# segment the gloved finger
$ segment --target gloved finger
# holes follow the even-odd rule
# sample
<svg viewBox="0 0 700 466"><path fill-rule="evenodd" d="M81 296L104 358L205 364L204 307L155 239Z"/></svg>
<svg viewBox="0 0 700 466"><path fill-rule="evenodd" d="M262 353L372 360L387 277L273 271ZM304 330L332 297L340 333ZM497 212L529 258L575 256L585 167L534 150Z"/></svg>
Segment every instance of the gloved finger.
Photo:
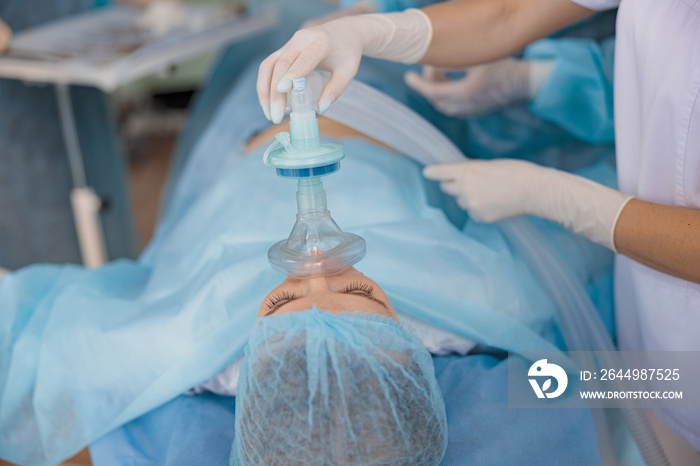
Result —
<svg viewBox="0 0 700 466"><path fill-rule="evenodd" d="M289 92L291 89L292 80L301 77L306 77L316 69L322 58L326 56L328 51L328 45L323 43L314 42L304 47L297 56L295 60L281 78L276 89L279 92ZM272 78L274 83L275 77Z"/></svg>
<svg viewBox="0 0 700 466"><path fill-rule="evenodd" d="M427 178L432 180L439 181L455 180L459 175L460 169L464 169L464 164L469 162L461 162L463 163L433 165L425 167L422 174Z"/></svg>
<svg viewBox="0 0 700 466"><path fill-rule="evenodd" d="M461 94L461 90L462 84L461 80L455 80L435 81L426 79L414 72L408 72L404 75L404 79L407 85L414 90L430 100L453 97Z"/></svg>
<svg viewBox="0 0 700 466"><path fill-rule="evenodd" d="M441 113L447 116L456 116L463 115L469 112L470 108L466 103L462 102L458 102L453 99L446 99L438 99L431 101L433 107Z"/></svg>
<svg viewBox="0 0 700 466"><path fill-rule="evenodd" d="M428 85L427 83L433 81L429 78L424 77L413 71L409 71L404 74L404 80L407 85L412 89L424 96L428 97L428 93L427 89Z"/></svg>
<svg viewBox="0 0 700 466"><path fill-rule="evenodd" d="M468 213L469 217L476 221L483 223L493 223L507 218L511 218L514 216L509 213L505 213L496 209L491 208L487 205L485 205L465 197L461 197L457 200L457 204Z"/></svg>
<svg viewBox="0 0 700 466"><path fill-rule="evenodd" d="M285 76L290 68L302 52L300 48L295 46L291 46L285 48L275 63L271 78L270 97L271 116L273 123L277 124L281 122L284 116L285 112L287 97L286 93L291 86L291 79Z"/></svg>
<svg viewBox="0 0 700 466"><path fill-rule="evenodd" d="M454 180L449 180L447 181L443 181L440 185L441 190L445 193L450 195L455 196L459 195L461 191L461 184Z"/></svg>
<svg viewBox="0 0 700 466"><path fill-rule="evenodd" d="M324 87L318 101L318 110L319 114L325 113L333 102L339 97L355 76L356 70L351 66L346 66L346 67L335 70L331 75L330 79Z"/></svg>
<svg viewBox="0 0 700 466"><path fill-rule="evenodd" d="M259 102L267 119L271 121L270 110L270 94L272 74L275 64L281 53L281 51L276 51L266 58L261 64L258 71L256 86Z"/></svg>
<svg viewBox="0 0 700 466"><path fill-rule="evenodd" d="M470 205L469 198L465 196L457 196L456 199L458 206L468 213L469 217L473 218L475 220L480 221L479 217L478 212L474 212L470 210Z"/></svg>
<svg viewBox="0 0 700 466"><path fill-rule="evenodd" d="M430 65L424 65L422 71L422 77L427 80L436 81L445 81L447 78L444 70Z"/></svg>
<svg viewBox="0 0 700 466"><path fill-rule="evenodd" d="M481 206L477 203L467 196L460 196L456 198L457 205L464 210L468 214L470 218L478 222L489 223L500 220L500 218L497 218L485 206Z"/></svg>

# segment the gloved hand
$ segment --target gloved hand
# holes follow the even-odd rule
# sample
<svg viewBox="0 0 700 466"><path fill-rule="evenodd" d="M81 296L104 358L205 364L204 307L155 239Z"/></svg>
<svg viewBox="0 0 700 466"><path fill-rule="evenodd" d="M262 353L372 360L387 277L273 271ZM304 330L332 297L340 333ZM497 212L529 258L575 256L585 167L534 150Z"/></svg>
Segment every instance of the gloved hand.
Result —
<svg viewBox="0 0 700 466"><path fill-rule="evenodd" d="M456 164L435 165L424 168L424 174L427 178L441 182L441 188L445 193L455 196L459 205L476 221L493 222L514 216L531 214L557 222L565 227L615 251L614 232L618 217L623 208L633 197L581 177L521 160L502 159L486 161L469 161Z"/></svg>
<svg viewBox="0 0 700 466"><path fill-rule="evenodd" d="M347 8L341 9L327 15L309 20L303 23L302 28L310 28L318 26L334 20L349 16L353 16L363 14L376 13L376 4L370 0L363 0Z"/></svg>
<svg viewBox="0 0 700 466"><path fill-rule="evenodd" d="M430 67L424 67L422 76L412 71L405 74L405 81L407 85L425 97L438 111L449 116L476 116L485 114L513 104L527 101L535 96L553 68L552 61L530 61L508 58L494 62L469 68L465 77L457 80L448 80L443 71Z"/></svg>
<svg viewBox="0 0 700 466"><path fill-rule="evenodd" d="M8 49L12 36L12 31L7 24L0 20L0 54L4 53Z"/></svg>
<svg viewBox="0 0 700 466"><path fill-rule="evenodd" d="M286 92L291 89L292 79L306 76L317 67L330 72L331 76L319 98L319 113L323 113L342 92L357 73L362 55L406 63L414 63L421 59L427 50L432 38L432 25L427 15L419 10L407 10L400 13L361 15L339 19L310 29L303 29L297 32L287 44L264 60L260 66L257 84L258 97L266 117L279 124L284 116L286 104Z"/></svg>

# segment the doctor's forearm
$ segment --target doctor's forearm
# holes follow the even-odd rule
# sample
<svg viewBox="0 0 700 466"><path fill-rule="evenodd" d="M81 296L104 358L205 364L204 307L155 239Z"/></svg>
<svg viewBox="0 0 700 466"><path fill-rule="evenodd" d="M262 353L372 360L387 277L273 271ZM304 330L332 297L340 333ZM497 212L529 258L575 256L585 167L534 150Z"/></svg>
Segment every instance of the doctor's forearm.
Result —
<svg viewBox="0 0 700 466"><path fill-rule="evenodd" d="M535 40L549 35L594 13L568 0L464 0L453 2L445 2L427 7L423 11L430 17L433 27L433 37L429 48L421 63L449 67L462 67L488 62L511 55Z"/></svg>
<svg viewBox="0 0 700 466"><path fill-rule="evenodd" d="M696 283L700 283L700 210L664 205L633 199L623 208L615 229L615 242L618 252L661 272Z"/></svg>

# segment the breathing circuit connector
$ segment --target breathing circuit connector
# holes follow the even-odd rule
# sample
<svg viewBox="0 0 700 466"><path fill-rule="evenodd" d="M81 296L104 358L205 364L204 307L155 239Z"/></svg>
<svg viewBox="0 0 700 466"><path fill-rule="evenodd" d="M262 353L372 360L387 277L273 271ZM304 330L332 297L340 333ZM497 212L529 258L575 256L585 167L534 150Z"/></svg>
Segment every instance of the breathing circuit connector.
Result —
<svg viewBox="0 0 700 466"><path fill-rule="evenodd" d="M289 123L290 133L277 133L275 142L265 151L264 162L276 168L278 176L298 180L296 222L288 238L273 245L268 252L268 258L273 268L285 274L301 278L338 273L353 265L365 256L365 242L360 236L343 232L333 220L327 207L326 196L321 177L339 171L340 161L345 157L343 146L336 144L321 144L313 94L306 86L305 78L293 79L293 88L290 94L292 110Z"/></svg>

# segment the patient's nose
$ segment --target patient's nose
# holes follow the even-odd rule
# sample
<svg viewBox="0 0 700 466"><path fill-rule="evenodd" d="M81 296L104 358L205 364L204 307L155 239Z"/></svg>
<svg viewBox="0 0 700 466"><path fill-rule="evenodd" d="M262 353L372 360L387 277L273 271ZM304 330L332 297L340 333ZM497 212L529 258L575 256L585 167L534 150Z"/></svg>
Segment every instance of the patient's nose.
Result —
<svg viewBox="0 0 700 466"><path fill-rule="evenodd" d="M309 279L309 289L310 293L323 291L327 291L331 289L331 276L316 276L318 277L313 277Z"/></svg>

